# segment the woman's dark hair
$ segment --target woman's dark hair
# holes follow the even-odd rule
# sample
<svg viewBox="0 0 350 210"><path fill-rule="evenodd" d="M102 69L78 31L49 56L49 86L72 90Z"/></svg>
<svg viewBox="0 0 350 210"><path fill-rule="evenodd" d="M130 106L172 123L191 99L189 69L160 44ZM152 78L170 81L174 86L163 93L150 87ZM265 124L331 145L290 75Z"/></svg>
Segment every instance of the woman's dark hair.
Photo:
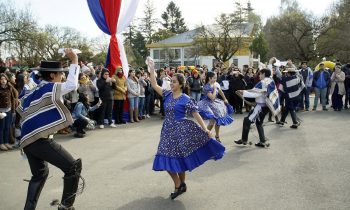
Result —
<svg viewBox="0 0 350 210"><path fill-rule="evenodd" d="M13 82L11 81L12 77L16 76L13 74L15 73L9 72L4 73L6 74L8 82L13 85L16 85L11 83Z"/></svg>
<svg viewBox="0 0 350 210"><path fill-rule="evenodd" d="M264 69L266 68L262 69L259 71L260 74L264 74L266 78L267 77L270 77L271 75L271 71L268 69Z"/></svg>
<svg viewBox="0 0 350 210"><path fill-rule="evenodd" d="M213 72L207 72L205 80L205 83L206 85L209 81L209 79L215 76L215 73Z"/></svg>
<svg viewBox="0 0 350 210"><path fill-rule="evenodd" d="M137 83L138 83L138 81L136 75L136 71L134 69L130 69L129 72L128 77L132 78L131 79ZM135 72L135 76L131 77L131 73L134 72Z"/></svg>
<svg viewBox="0 0 350 210"><path fill-rule="evenodd" d="M176 73L175 72L174 77L176 77L178 81L181 86L181 89L185 89L184 88L186 84L186 79L184 75L180 73Z"/></svg>
<svg viewBox="0 0 350 210"><path fill-rule="evenodd" d="M15 86L16 90L20 93L24 87L25 83L24 78L27 76L22 74L17 74L16 79L15 83L16 82Z"/></svg>
<svg viewBox="0 0 350 210"><path fill-rule="evenodd" d="M83 73L79 73L78 80L81 80L82 76L86 75Z"/></svg>
<svg viewBox="0 0 350 210"><path fill-rule="evenodd" d="M80 102L87 108L85 109L89 109L89 104L87 95L84 93L79 93L79 97L78 102Z"/></svg>
<svg viewBox="0 0 350 210"><path fill-rule="evenodd" d="M131 73L136 71L132 69L130 69L128 73L129 77Z"/></svg>
<svg viewBox="0 0 350 210"><path fill-rule="evenodd" d="M8 83L9 81L9 80L6 74L4 73L0 73L0 78L3 77L5 77L7 81Z"/></svg>
<svg viewBox="0 0 350 210"><path fill-rule="evenodd" d="M109 74L110 72L107 68L103 68L101 71L101 78L103 78L104 74L107 73Z"/></svg>

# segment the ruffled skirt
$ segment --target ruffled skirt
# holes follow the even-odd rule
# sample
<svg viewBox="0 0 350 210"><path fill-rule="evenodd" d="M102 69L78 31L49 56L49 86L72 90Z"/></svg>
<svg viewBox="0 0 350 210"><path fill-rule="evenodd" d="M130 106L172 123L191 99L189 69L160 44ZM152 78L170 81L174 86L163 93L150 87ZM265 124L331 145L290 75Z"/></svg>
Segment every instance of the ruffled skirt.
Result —
<svg viewBox="0 0 350 210"><path fill-rule="evenodd" d="M223 125L223 126L231 124L234 120L232 116L230 115L232 115L234 111L232 106L228 104L225 104L222 100L218 99L216 99L212 101L208 99L204 99L200 101L199 100L198 105L199 113L204 120L215 120L217 125Z"/></svg>
<svg viewBox="0 0 350 210"><path fill-rule="evenodd" d="M224 154L225 148L221 143L211 138L194 122L186 119L184 120L178 121L166 119L163 125L160 142L158 148L158 150L153 163L153 170L158 171L168 171L176 173L188 171L191 171L210 159L217 160L222 158Z"/></svg>

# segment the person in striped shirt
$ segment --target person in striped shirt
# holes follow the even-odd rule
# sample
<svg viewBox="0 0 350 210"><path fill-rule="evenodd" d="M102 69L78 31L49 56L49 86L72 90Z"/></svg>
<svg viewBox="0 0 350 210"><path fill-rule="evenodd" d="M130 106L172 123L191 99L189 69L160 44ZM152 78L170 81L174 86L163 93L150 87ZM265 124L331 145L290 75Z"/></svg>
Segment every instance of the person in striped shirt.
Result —
<svg viewBox="0 0 350 210"><path fill-rule="evenodd" d="M285 121L288 114L290 112L293 123L290 127L291 128L296 129L299 125L300 127L300 123L297 119L296 113L296 109L299 103L300 99L300 95L305 86L303 80L302 75L298 74L295 68L288 68L284 71L286 74L286 76L282 78L281 89L285 96L286 102L285 108L282 113L281 119L279 123L281 127L286 123Z"/></svg>

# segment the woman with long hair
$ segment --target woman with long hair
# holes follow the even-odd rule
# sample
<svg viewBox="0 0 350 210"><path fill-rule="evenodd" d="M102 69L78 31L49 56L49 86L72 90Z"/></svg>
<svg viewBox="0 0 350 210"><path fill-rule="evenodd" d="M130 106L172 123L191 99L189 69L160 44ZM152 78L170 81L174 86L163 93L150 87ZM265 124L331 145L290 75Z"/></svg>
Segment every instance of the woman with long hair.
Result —
<svg viewBox="0 0 350 210"><path fill-rule="evenodd" d="M80 73L79 76L79 86L77 91L78 91L80 97L80 93L82 93L86 95L89 101L91 107L93 105L95 98L95 94L96 96L97 89L93 82L92 81L89 76L84 73Z"/></svg>
<svg viewBox="0 0 350 210"><path fill-rule="evenodd" d="M228 104L228 101L220 88L220 85L216 82L217 78L216 73L212 72L208 72L206 75L205 84L203 90L204 95L202 100L198 102L199 112L203 119L210 121L207 127L209 131L215 126L215 136L216 140L220 141L219 132L221 126L229 125L233 122L233 118L230 116L233 112L232 106ZM224 100L224 101L218 98L218 93Z"/></svg>
<svg viewBox="0 0 350 210"><path fill-rule="evenodd" d="M186 171L191 171L205 162L210 159L219 159L223 156L225 148L218 142L211 138L210 132L206 127L200 115L199 115L195 101L182 92L186 81L184 75L180 74L174 74L171 79L171 90L162 89L156 82L154 64L152 59L148 57L148 66L150 74L150 78L152 87L159 95L163 96L164 101L165 117L162 128L160 140L156 156L153 165L153 170L158 171L167 171L174 183L175 187L175 191L169 195L172 200L186 191L188 186L185 183ZM199 125L193 121L186 118L187 113L191 113Z"/></svg>
<svg viewBox="0 0 350 210"><path fill-rule="evenodd" d="M15 114L16 104L17 99L14 93L14 88L9 82L8 78L5 74L1 73L0 76L0 99L1 97L0 104L0 150L2 150L6 151L12 149L12 147L9 143L10 132L13 115Z"/></svg>
<svg viewBox="0 0 350 210"><path fill-rule="evenodd" d="M76 105L72 114L74 121L73 125L76 129L76 133L74 136L79 138L83 138L86 134L84 130L87 126L92 121L88 116L89 111L94 111L100 106L101 102L100 100L95 106L91 107L90 106L89 99L86 93L79 93L79 97L78 102Z"/></svg>
<svg viewBox="0 0 350 210"><path fill-rule="evenodd" d="M137 122L139 122L138 115L138 106L139 102L140 88L138 80L135 74L135 70L131 69L129 71L129 75L127 81L128 98L129 102L129 107L130 123Z"/></svg>
<svg viewBox="0 0 350 210"><path fill-rule="evenodd" d="M110 127L114 128L117 126L113 123L112 118L113 98L114 88L115 90L116 81L112 78L109 77L109 70L107 69L103 69L101 73L101 78L97 80L97 87L99 91L99 96L102 101L100 112L99 122L98 123L100 128L103 129L104 127L104 122L105 116L107 117L108 121Z"/></svg>

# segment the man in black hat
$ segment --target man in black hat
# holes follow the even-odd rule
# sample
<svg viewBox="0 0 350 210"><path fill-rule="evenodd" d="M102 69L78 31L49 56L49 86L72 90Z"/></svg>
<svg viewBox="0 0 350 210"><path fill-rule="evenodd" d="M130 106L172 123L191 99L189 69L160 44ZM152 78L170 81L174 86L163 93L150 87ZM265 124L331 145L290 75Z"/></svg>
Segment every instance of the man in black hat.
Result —
<svg viewBox="0 0 350 210"><path fill-rule="evenodd" d="M65 49L65 54L73 61L69 68L69 73L66 82L61 83L65 69L61 67L61 63L54 61L42 61L38 70L42 79L41 83L32 91L25 95L21 99L21 103L17 109L22 118L21 125L22 130L20 145L26 155L33 175L29 183L26 202L24 209L29 210L35 209L42 189L48 176L49 171L47 162L61 169L64 173L64 185L62 199L58 209L61 210L67 209L72 210L78 186L82 165L81 159L74 159L71 154L53 140L53 134L59 130L72 124L73 120L69 110L64 106L62 96L74 90L78 87L78 77L79 73L78 58L76 54L70 49Z"/></svg>

